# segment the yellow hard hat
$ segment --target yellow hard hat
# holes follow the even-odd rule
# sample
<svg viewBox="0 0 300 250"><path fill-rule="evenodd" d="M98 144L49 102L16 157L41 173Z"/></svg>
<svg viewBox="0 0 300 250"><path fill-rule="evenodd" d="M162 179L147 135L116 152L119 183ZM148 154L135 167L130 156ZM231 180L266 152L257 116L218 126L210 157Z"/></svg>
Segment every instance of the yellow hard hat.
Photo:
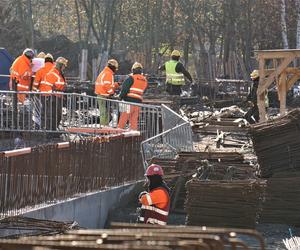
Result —
<svg viewBox="0 0 300 250"><path fill-rule="evenodd" d="M45 55L45 59L48 58L52 59L53 60L54 60L52 54L48 53Z"/></svg>
<svg viewBox="0 0 300 250"><path fill-rule="evenodd" d="M113 59L109 59L111 60L108 60L107 64L112 66L116 68L117 70L119 65L117 61L118 60Z"/></svg>
<svg viewBox="0 0 300 250"><path fill-rule="evenodd" d="M46 54L44 52L40 52L37 56L37 58L45 58Z"/></svg>
<svg viewBox="0 0 300 250"><path fill-rule="evenodd" d="M171 56L173 56L180 57L181 55L179 50L173 50L171 54Z"/></svg>
<svg viewBox="0 0 300 250"><path fill-rule="evenodd" d="M251 74L250 75L251 79L255 79L259 77L259 71L257 70L253 70Z"/></svg>
<svg viewBox="0 0 300 250"><path fill-rule="evenodd" d="M136 61L133 65L131 70L137 69L138 68L143 69L143 67L141 63L137 62Z"/></svg>
<svg viewBox="0 0 300 250"><path fill-rule="evenodd" d="M56 64L57 63L63 64L66 68L67 67L68 61L66 58L62 57L58 57L56 60Z"/></svg>

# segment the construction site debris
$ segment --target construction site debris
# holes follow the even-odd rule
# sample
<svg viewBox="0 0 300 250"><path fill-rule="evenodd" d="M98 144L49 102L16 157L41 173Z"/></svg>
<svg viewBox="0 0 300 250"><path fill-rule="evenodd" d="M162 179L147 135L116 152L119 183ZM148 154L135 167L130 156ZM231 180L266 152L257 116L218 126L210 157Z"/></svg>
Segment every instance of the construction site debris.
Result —
<svg viewBox="0 0 300 250"><path fill-rule="evenodd" d="M254 149L256 153L260 167L261 175L263 177L270 177L274 175L279 175L283 173L286 175L289 173L291 177L295 171L300 171L300 135L299 137L300 130L299 126L300 120L300 109L294 109L284 116L279 118L252 126L250 131L253 142Z"/></svg>
<svg viewBox="0 0 300 250"><path fill-rule="evenodd" d="M265 185L265 181L257 180L233 180L229 181L219 180L204 181L196 179L193 179L187 182L187 199L186 203L187 219L187 225L194 225L221 226L227 227L254 228L261 208L261 203L263 199L263 192Z"/></svg>
<svg viewBox="0 0 300 250"><path fill-rule="evenodd" d="M256 175L256 168L245 161L242 154L235 152L182 152L177 155L176 159L167 159L153 158L152 162L160 165L163 167L165 174L165 179L172 190L171 197L172 210L180 213L184 213L184 202L186 198L186 192L185 183L193 176L202 179L222 180L227 179L242 180L254 178Z"/></svg>
<svg viewBox="0 0 300 250"><path fill-rule="evenodd" d="M141 224L112 224L113 229L93 230L84 230L70 231L63 235L21 238L17 240L0 240L0 249L12 249L17 250L26 248L27 249L50 249L141 249L162 250L181 249L185 250L190 249L212 250L229 249L237 249L241 247L247 249L253 246L260 250L265 250L264 240L260 234L253 230L230 229L220 228L169 226L163 227Z"/></svg>
<svg viewBox="0 0 300 250"><path fill-rule="evenodd" d="M15 216L17 217L10 217L0 220L0 228L1 238L11 238L9 239L15 238L32 236L51 235L64 233L69 230L73 230L81 228L76 221L72 222L63 222L38 219L25 217L21 217ZM19 233L15 234L16 228ZM3 235L3 231L5 231L4 233Z"/></svg>

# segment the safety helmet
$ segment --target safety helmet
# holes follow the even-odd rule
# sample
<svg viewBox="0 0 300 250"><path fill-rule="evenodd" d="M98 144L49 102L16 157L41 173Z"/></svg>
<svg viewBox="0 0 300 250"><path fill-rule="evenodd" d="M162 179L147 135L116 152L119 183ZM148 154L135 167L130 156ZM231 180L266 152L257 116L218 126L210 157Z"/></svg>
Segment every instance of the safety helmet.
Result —
<svg viewBox="0 0 300 250"><path fill-rule="evenodd" d="M257 70L253 70L251 74L250 75L251 79L255 79L259 77L259 71Z"/></svg>
<svg viewBox="0 0 300 250"><path fill-rule="evenodd" d="M131 70L138 69L138 68L143 69L143 67L141 63L137 62L136 61L133 65Z"/></svg>
<svg viewBox="0 0 300 250"><path fill-rule="evenodd" d="M23 56L24 54L27 58L32 59L34 58L35 54L34 50L29 48L26 48L23 52Z"/></svg>
<svg viewBox="0 0 300 250"><path fill-rule="evenodd" d="M173 50L171 54L171 56L180 57L181 55L179 50Z"/></svg>
<svg viewBox="0 0 300 250"><path fill-rule="evenodd" d="M156 175L163 176L164 174L163 170L161 166L156 164L151 164L147 169L145 175L146 176L151 176Z"/></svg>
<svg viewBox="0 0 300 250"><path fill-rule="evenodd" d="M67 67L68 61L66 58L62 57L58 57L56 60L56 63L58 64L65 65L63 66Z"/></svg>
<svg viewBox="0 0 300 250"><path fill-rule="evenodd" d="M36 57L39 58L45 58L46 54L44 52L40 52Z"/></svg>
<svg viewBox="0 0 300 250"><path fill-rule="evenodd" d="M52 59L53 62L54 58L53 58L52 54L48 53L45 55L45 59L48 58Z"/></svg>
<svg viewBox="0 0 300 250"><path fill-rule="evenodd" d="M116 68L117 70L119 65L117 61L118 60L113 59L109 59L111 60L108 60L107 64Z"/></svg>

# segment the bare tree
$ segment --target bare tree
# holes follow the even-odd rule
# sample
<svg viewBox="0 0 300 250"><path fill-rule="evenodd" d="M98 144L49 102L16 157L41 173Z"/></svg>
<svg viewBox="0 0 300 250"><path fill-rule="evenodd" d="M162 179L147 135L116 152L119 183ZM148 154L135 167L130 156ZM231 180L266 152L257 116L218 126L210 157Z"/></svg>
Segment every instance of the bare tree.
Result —
<svg viewBox="0 0 300 250"><path fill-rule="evenodd" d="M281 14L281 30L283 46L284 49L288 49L289 48L287 36L287 32L286 17L286 5L285 0L281 0L281 6L280 4Z"/></svg>

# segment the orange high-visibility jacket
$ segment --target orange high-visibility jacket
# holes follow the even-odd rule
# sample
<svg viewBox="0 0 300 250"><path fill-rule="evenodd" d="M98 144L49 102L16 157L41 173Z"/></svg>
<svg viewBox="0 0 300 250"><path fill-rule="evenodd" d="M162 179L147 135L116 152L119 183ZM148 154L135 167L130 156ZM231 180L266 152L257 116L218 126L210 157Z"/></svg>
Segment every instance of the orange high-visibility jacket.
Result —
<svg viewBox="0 0 300 250"><path fill-rule="evenodd" d="M133 79L133 83L129 90L129 92L127 95L127 96L141 100L143 100L143 97L142 97L148 85L148 83L146 79L143 75L139 74L132 74L131 76Z"/></svg>
<svg viewBox="0 0 300 250"><path fill-rule="evenodd" d="M119 86L114 83L114 73L109 67L105 67L101 73L98 76L95 83L95 92L97 95L108 96L113 95L115 91L115 89Z"/></svg>
<svg viewBox="0 0 300 250"><path fill-rule="evenodd" d="M54 64L50 62L46 62L44 67L40 69L36 72L35 77L33 84L33 90L37 91L39 88L41 81L45 78L46 74L47 74L53 69L54 65Z"/></svg>
<svg viewBox="0 0 300 250"><path fill-rule="evenodd" d="M60 73L58 69L54 68L45 76L45 78L41 81L40 85L40 88L39 88L41 92L47 92L60 91L60 92L64 91L66 84L65 80L61 73Z"/></svg>
<svg viewBox="0 0 300 250"><path fill-rule="evenodd" d="M30 59L28 59L25 55L21 55L14 61L10 69L11 79L16 79L17 83L17 90L20 91L29 91L30 89L32 73L32 71Z"/></svg>
<svg viewBox="0 0 300 250"><path fill-rule="evenodd" d="M164 188L162 187L158 187L143 195L140 199L142 212L142 216L138 217L141 222L153 224L166 225L169 212L170 202L169 192Z"/></svg>

